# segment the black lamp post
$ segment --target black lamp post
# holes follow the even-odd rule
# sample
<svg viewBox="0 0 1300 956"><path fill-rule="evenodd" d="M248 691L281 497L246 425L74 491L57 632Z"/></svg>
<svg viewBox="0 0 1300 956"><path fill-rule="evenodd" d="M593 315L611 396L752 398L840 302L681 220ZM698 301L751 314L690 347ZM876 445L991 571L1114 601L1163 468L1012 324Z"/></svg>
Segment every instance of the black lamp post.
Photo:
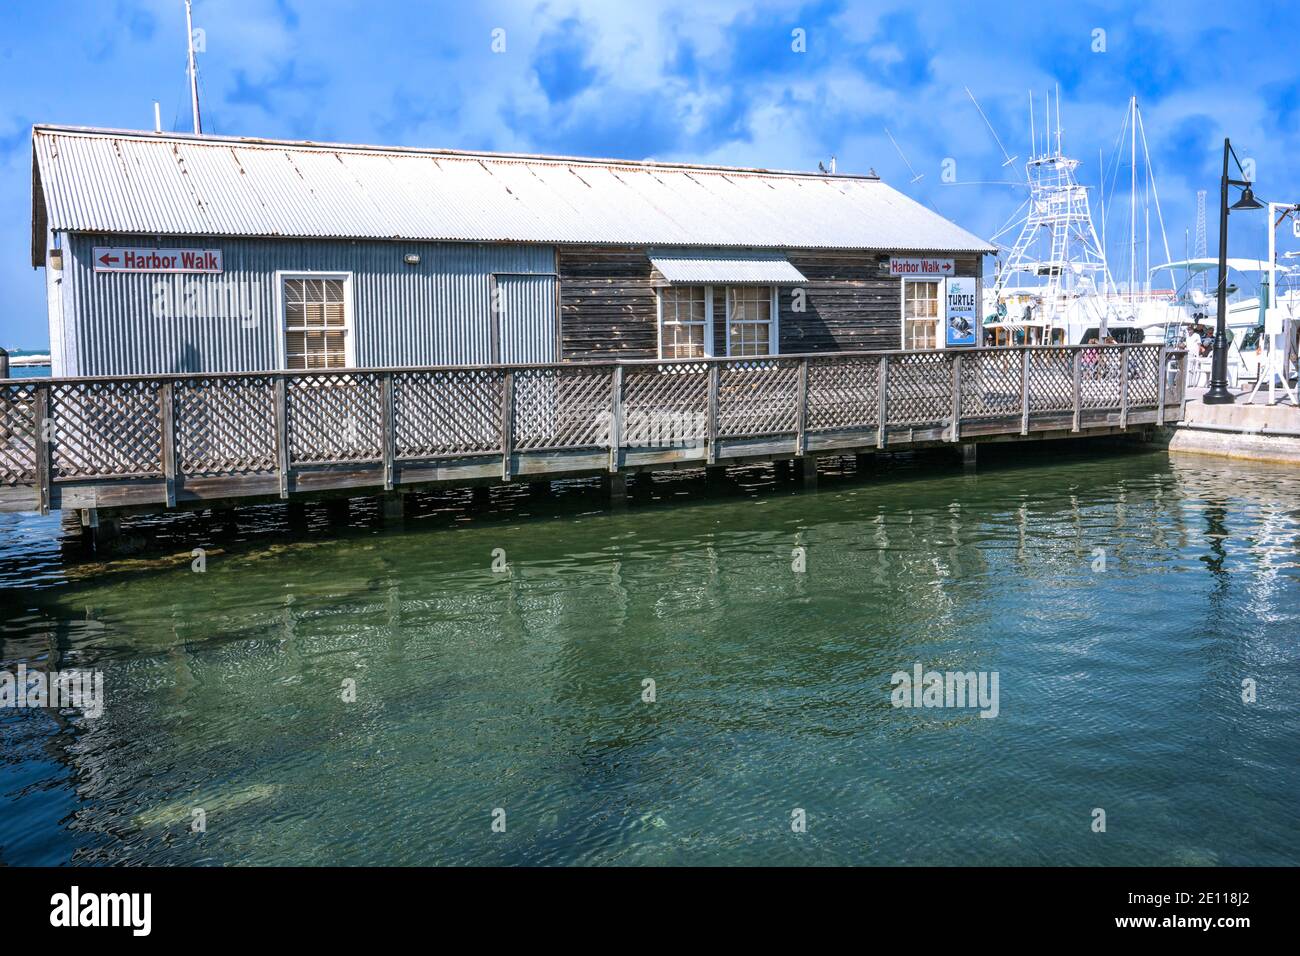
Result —
<svg viewBox="0 0 1300 956"><path fill-rule="evenodd" d="M1243 189L1241 197L1231 208L1235 210L1261 209L1263 205L1254 198L1250 181L1229 179L1229 157L1231 157L1244 177L1244 171L1229 142L1225 137L1220 209L1216 334L1213 349L1211 377L1209 388L1201 400L1206 404L1232 404L1235 399L1228 386L1227 378L1228 350L1226 319L1227 279L1228 205L1229 186L1236 186Z"/></svg>

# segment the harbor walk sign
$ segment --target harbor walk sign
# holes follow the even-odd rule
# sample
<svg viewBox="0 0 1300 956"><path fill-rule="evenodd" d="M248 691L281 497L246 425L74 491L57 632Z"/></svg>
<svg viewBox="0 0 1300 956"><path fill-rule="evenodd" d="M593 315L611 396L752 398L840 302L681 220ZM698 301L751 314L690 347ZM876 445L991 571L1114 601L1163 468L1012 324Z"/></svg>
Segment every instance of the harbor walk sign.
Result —
<svg viewBox="0 0 1300 956"><path fill-rule="evenodd" d="M891 276L941 278L955 275L954 261L952 258L899 257L891 257L889 263L889 271Z"/></svg>
<svg viewBox="0 0 1300 956"><path fill-rule="evenodd" d="M178 249L95 247L93 251L94 272L165 273L184 273L219 274L223 272L222 252L215 249Z"/></svg>

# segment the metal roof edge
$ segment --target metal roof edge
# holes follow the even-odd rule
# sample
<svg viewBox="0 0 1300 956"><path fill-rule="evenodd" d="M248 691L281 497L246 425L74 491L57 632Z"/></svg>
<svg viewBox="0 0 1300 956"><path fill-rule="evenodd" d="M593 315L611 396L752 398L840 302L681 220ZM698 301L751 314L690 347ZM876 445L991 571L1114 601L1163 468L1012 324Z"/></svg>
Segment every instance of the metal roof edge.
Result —
<svg viewBox="0 0 1300 956"><path fill-rule="evenodd" d="M648 257L652 254L678 255L688 252L703 252L736 253L747 252L780 254L790 252L840 251L846 252L938 254L996 254L996 247L989 245L955 246L889 246L780 244L720 245L716 242L702 243L676 243L655 240L640 242L604 240L550 240L499 238L461 239L444 237L390 236L381 237L349 235L213 233L178 233L152 230L138 231L69 228L65 230L69 235L90 236L154 237L182 240L217 239L267 241L319 241L323 239L352 242L423 243L466 245L519 245L549 247L595 247L644 249Z"/></svg>
<svg viewBox="0 0 1300 956"><path fill-rule="evenodd" d="M97 136L108 138L130 138L144 141L185 142L200 145L240 145L253 147L316 150L325 152L344 151L381 155L404 154L472 160L478 159L505 162L536 162L563 165L575 164L602 167L672 170L862 182L881 182L879 175L818 172L647 160L467 150L389 145L379 145L168 132L156 133L151 131L52 124L33 124L33 139L38 134Z"/></svg>

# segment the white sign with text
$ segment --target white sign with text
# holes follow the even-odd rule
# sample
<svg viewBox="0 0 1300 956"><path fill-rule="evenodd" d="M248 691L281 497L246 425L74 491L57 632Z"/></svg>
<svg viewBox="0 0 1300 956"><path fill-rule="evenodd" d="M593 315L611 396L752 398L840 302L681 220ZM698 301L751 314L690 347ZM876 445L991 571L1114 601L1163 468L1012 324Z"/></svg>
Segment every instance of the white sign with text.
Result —
<svg viewBox="0 0 1300 956"><path fill-rule="evenodd" d="M93 251L94 267L95 272L178 273L218 274L223 272L222 252L215 249L170 249L123 247L95 247Z"/></svg>
<svg viewBox="0 0 1300 956"><path fill-rule="evenodd" d="M913 277L947 277L955 274L954 260L949 258L903 257L890 257L890 276Z"/></svg>
<svg viewBox="0 0 1300 956"><path fill-rule="evenodd" d="M977 316L977 280L973 277L950 277L945 282L946 313L945 332L945 347L970 347L978 344L979 324Z"/></svg>

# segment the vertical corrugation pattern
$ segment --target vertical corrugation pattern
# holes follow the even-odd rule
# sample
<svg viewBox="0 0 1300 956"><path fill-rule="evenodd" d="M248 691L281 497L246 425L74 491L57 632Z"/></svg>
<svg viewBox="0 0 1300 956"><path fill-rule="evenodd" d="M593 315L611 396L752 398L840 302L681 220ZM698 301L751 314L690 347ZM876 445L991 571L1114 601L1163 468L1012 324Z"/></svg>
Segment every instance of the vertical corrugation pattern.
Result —
<svg viewBox="0 0 1300 956"><path fill-rule="evenodd" d="M532 275L504 275L497 278L501 305L501 361L505 363L547 363L556 361L556 333L554 317L555 280L552 276Z"/></svg>
<svg viewBox="0 0 1300 956"><path fill-rule="evenodd" d="M77 235L67 242L68 321L75 324L76 369L80 375L155 374L220 371L257 371L277 368L281 330L277 326L276 271L351 272L356 363L360 366L409 366L489 363L491 342L490 274L552 272L554 261L550 246L325 240L163 240L154 244L132 238ZM217 248L223 252L224 275L94 274L92 256L94 246L136 246L166 248ZM517 285L517 310L527 334L545 334L550 357L554 355L554 279L526 278ZM402 261L408 252L420 255L420 264L411 267ZM194 292L204 303L199 309L188 305Z"/></svg>

